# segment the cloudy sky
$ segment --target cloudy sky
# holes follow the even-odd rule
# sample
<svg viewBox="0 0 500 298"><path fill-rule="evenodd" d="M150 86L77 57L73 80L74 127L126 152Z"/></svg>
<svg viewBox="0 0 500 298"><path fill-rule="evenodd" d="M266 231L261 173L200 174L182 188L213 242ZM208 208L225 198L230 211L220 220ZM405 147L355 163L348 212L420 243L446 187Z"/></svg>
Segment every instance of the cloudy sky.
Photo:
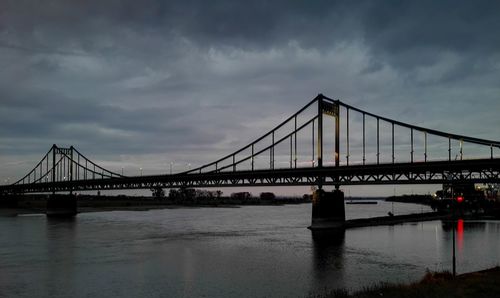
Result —
<svg viewBox="0 0 500 298"><path fill-rule="evenodd" d="M30 169L54 143L64 146L73 145L89 157L116 171L124 166L127 175L137 174L140 166L148 175L168 171L169 163L174 162L174 171L185 170L190 162L193 167L229 153L267 131L320 93L374 113L413 124L455 133L496 140L500 140L500 7L499 1L225 1L184 0L180 1L70 1L0 0L0 178L2 182L22 175Z"/></svg>

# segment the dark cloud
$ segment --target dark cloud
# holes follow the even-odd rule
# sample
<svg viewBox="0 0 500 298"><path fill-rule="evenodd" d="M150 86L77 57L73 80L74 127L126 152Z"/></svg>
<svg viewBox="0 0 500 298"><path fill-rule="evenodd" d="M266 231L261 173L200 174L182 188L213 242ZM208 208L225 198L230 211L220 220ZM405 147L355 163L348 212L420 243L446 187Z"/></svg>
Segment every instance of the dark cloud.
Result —
<svg viewBox="0 0 500 298"><path fill-rule="evenodd" d="M431 50L435 49L462 52L466 52L472 49L478 49L486 53L496 52L500 42L500 37L492 29L500 25L500 20L495 12L498 8L498 3L494 1L484 1L480 3L475 3L467 1L422 1L416 2L394 1L385 1L381 3L372 2L363 15L362 21L365 32L364 36L372 46L378 50L394 54L415 51L420 49ZM426 55L422 55L426 60L431 58Z"/></svg>
<svg viewBox="0 0 500 298"><path fill-rule="evenodd" d="M497 1L417 1L195 1L16 1L2 1L0 10L0 153L11 165L27 156L41 155L52 143L71 144L102 159L131 164L149 163L149 167L156 167L154 159L163 164L169 160L199 164L228 153L273 127L320 92L381 115L427 127L499 140L500 80L500 35L495 31L500 28L499 5Z"/></svg>

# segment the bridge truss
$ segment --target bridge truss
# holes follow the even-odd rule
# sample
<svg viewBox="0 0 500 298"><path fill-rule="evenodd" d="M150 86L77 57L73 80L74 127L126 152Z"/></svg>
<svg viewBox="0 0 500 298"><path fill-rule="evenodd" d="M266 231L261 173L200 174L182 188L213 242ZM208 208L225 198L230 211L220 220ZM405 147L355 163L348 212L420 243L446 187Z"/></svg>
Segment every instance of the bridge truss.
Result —
<svg viewBox="0 0 500 298"><path fill-rule="evenodd" d="M236 151L208 164L178 174L127 177L105 169L85 157L73 147L63 148L54 145L36 166L25 176L11 185L0 186L0 192L7 193L76 191L122 189L198 187L310 185L324 186L383 184L442 184L451 181L469 181L475 183L500 183L500 142L448 133L405 123L376 115L332 99L320 94L301 109L264 135ZM465 158L466 145L473 152L481 152L481 157ZM332 147L331 154L325 154L325 144ZM325 117L333 117L333 125L328 124Z"/></svg>

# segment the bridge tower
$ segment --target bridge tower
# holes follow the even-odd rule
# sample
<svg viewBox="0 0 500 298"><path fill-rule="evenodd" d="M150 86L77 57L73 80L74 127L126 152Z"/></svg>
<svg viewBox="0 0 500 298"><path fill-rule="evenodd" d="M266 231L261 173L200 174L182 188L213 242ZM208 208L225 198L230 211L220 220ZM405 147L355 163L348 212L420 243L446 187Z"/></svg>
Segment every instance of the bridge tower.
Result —
<svg viewBox="0 0 500 298"><path fill-rule="evenodd" d="M324 191L322 188L325 177L319 175L318 180L318 189L313 193L312 212L312 221L309 229L313 230L334 229L343 228L345 221L345 215L344 194L340 189L339 177L334 178L336 179L335 189L331 192ZM317 138L318 142L317 167L323 168L323 114L334 116L335 122L335 150L334 155L335 163L335 167L339 167L340 163L340 108L339 101L332 103L323 100L323 94L317 95L318 111L318 134Z"/></svg>
<svg viewBox="0 0 500 298"><path fill-rule="evenodd" d="M74 217L77 213L77 199L70 187L70 194L56 194L56 185L54 182L52 189L52 194L47 198L46 213L47 217ZM74 172L73 163L74 149L72 145L70 148L60 148L55 143L52 147L52 181L57 181L55 176L59 175L63 182L67 181L71 183L73 180ZM55 160L61 160L58 162Z"/></svg>

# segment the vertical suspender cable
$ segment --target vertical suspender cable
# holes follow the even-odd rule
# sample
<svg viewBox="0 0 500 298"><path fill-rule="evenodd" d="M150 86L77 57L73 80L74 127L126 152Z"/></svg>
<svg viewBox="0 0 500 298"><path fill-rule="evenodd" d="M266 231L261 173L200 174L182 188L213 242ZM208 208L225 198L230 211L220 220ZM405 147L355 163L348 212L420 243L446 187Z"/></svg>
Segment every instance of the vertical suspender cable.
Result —
<svg viewBox="0 0 500 298"><path fill-rule="evenodd" d="M427 162L427 132L424 132L424 161Z"/></svg>
<svg viewBox="0 0 500 298"><path fill-rule="evenodd" d="M312 158L311 162L313 167L314 167L315 157L315 136L314 138L315 132L314 134L315 130L315 123L314 121L316 120L313 120L312 123Z"/></svg>
<svg viewBox="0 0 500 298"><path fill-rule="evenodd" d="M414 146L413 141L413 128L409 129L411 130L411 163L413 163Z"/></svg>
<svg viewBox="0 0 500 298"><path fill-rule="evenodd" d="M346 122L346 127L347 133L346 131L347 145L347 152L346 157L347 167L349 164L350 149L349 142L349 108L345 108L347 109L346 118L347 124Z"/></svg>
<svg viewBox="0 0 500 298"><path fill-rule="evenodd" d="M392 123L392 162L394 165L395 161L395 156L394 141L394 123Z"/></svg>
<svg viewBox="0 0 500 298"><path fill-rule="evenodd" d="M379 118L377 118L377 164L379 164L379 158L380 154L379 145Z"/></svg>
<svg viewBox="0 0 500 298"><path fill-rule="evenodd" d="M363 130L362 128L363 134L363 165L365 165L366 158L365 143L365 113L361 114L363 115Z"/></svg>
<svg viewBox="0 0 500 298"><path fill-rule="evenodd" d="M451 139L452 138L448 137L448 149L449 161L451 161Z"/></svg>
<svg viewBox="0 0 500 298"><path fill-rule="evenodd" d="M295 116L294 119L294 126L295 124L294 133L294 157L295 169L297 166L297 116Z"/></svg>

